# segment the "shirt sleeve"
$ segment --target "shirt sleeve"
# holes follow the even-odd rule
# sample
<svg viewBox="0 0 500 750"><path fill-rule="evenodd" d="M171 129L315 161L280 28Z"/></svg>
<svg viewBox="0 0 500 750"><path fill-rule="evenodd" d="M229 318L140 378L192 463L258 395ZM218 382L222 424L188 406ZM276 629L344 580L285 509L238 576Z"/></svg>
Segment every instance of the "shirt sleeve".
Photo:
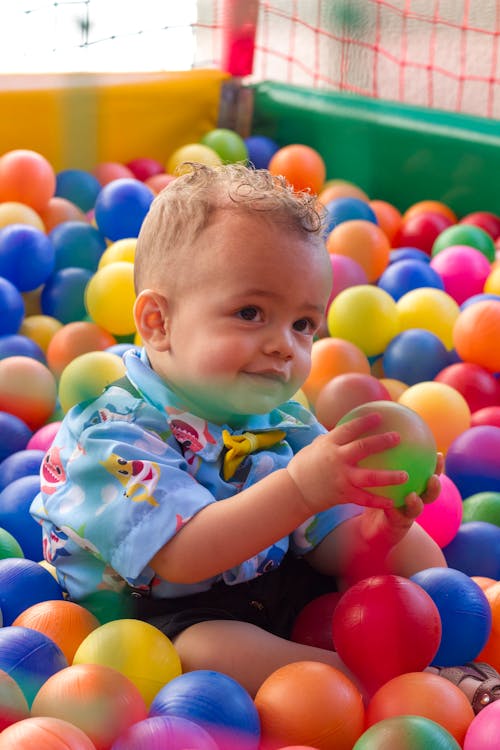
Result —
<svg viewBox="0 0 500 750"><path fill-rule="evenodd" d="M180 451L163 439L145 417L134 415L133 419L116 419L87 426L90 414L76 411L68 414L45 459L41 476L41 492L36 505L38 520L52 526L91 555L110 566L131 585L144 581L142 573L155 553L172 538L185 522L205 506L215 501L214 496L187 473L187 465Z"/></svg>

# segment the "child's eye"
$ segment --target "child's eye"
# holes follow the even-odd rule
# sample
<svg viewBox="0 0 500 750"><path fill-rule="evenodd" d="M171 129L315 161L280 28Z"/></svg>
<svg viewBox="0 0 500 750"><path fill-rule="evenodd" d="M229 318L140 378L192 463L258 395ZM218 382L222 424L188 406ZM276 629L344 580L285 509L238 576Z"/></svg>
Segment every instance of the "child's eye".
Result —
<svg viewBox="0 0 500 750"><path fill-rule="evenodd" d="M245 307L238 311L238 316L242 319L246 321L255 321L259 319L260 315L259 309L253 306Z"/></svg>
<svg viewBox="0 0 500 750"><path fill-rule="evenodd" d="M315 323L311 320L306 318L302 318L294 322L293 326L294 330L298 332L312 335L315 331L317 327Z"/></svg>

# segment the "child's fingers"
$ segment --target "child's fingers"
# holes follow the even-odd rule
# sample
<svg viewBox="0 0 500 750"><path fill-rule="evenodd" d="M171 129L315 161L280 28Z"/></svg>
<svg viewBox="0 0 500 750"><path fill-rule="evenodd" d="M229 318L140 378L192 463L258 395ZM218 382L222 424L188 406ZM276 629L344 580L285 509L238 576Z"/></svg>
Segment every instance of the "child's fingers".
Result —
<svg viewBox="0 0 500 750"><path fill-rule="evenodd" d="M358 438L347 444L342 446L342 450L345 457L349 463L356 464L363 459L374 454L380 453L396 446L400 443L400 435L396 432L384 432L382 433Z"/></svg>
<svg viewBox="0 0 500 750"><path fill-rule="evenodd" d="M337 445L342 446L350 443L358 439L365 433L376 428L381 424L382 418L381 414L377 412L371 412L343 424L337 426L328 433Z"/></svg>
<svg viewBox="0 0 500 750"><path fill-rule="evenodd" d="M408 473L403 470L395 470L365 469L360 467L356 467L350 470L349 478L352 484L359 488L376 487L393 486L402 484L408 480Z"/></svg>
<svg viewBox="0 0 500 750"><path fill-rule="evenodd" d="M431 476L428 482L425 490L421 496L422 501L426 504L434 502L437 498L441 490L441 483L439 479L439 476L435 474Z"/></svg>

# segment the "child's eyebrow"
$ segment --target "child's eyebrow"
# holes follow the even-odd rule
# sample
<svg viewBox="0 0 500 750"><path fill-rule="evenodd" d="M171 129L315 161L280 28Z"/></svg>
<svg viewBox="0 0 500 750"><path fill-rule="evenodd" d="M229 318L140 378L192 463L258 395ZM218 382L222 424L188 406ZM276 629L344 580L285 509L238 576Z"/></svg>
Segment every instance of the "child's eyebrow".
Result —
<svg viewBox="0 0 500 750"><path fill-rule="evenodd" d="M248 288L234 296L235 301L243 300L247 297L259 297L271 299L275 299L280 297L280 295L270 290L259 288ZM301 309L314 311L322 314L324 311L324 305L319 303L317 304L308 301L301 305L298 305Z"/></svg>

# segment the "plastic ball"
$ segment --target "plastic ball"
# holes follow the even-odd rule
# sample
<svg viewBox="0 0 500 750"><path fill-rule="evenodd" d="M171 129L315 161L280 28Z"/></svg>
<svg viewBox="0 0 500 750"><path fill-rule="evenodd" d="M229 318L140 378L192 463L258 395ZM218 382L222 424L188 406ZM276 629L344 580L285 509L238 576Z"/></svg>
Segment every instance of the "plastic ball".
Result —
<svg viewBox="0 0 500 750"><path fill-rule="evenodd" d="M460 310L463 310L467 307L476 303L491 300L496 301L500 301L500 295L493 293L481 292L483 293L473 295L463 302L460 306Z"/></svg>
<svg viewBox="0 0 500 750"><path fill-rule="evenodd" d="M4 359L8 357L17 356L21 356L30 357L46 365L45 354L38 344L22 334L10 334L8 335L0 336L0 359Z"/></svg>
<svg viewBox="0 0 500 750"><path fill-rule="evenodd" d="M37 692L50 676L67 667L67 661L59 648L48 636L30 628L9 626L0 627L0 668L14 679L21 689L27 702L30 707ZM44 575L51 578L50 574L43 570L41 566L37 566ZM0 561L0 566L5 565L6 561Z"/></svg>
<svg viewBox="0 0 500 750"><path fill-rule="evenodd" d="M148 178L155 175L163 173L163 164L155 159L147 157L138 157L127 162L125 165L132 173L135 178L143 182Z"/></svg>
<svg viewBox="0 0 500 750"><path fill-rule="evenodd" d="M430 256L437 237L452 224L451 220L446 216L440 212L430 211L422 211L403 219L399 229L392 241L393 248L411 246L422 250Z"/></svg>
<svg viewBox="0 0 500 750"><path fill-rule="evenodd" d="M485 407L497 405L500 399L500 388L497 380L494 375L483 367L469 362L459 362L447 367L437 374L435 378L437 382L446 383L463 395L472 413Z"/></svg>
<svg viewBox="0 0 500 750"><path fill-rule="evenodd" d="M491 631L492 619L489 603L482 589L465 573L457 569L436 567L426 569L412 575L410 579L419 585L429 594L436 605L440 614L442 630L441 641L432 663L441 667L455 666L459 664L464 664L477 658L487 641Z"/></svg>
<svg viewBox="0 0 500 750"><path fill-rule="evenodd" d="M388 344L383 355L383 371L386 376L406 383L410 386L423 381L433 380L439 372L443 370L449 363L449 356L448 351L440 338L430 331L422 328L411 328L403 331L394 337Z"/></svg>
<svg viewBox="0 0 500 750"><path fill-rule="evenodd" d="M391 243L393 240L401 224L402 216L398 208L391 203L383 200L375 199L368 202L375 215L379 226L380 226Z"/></svg>
<svg viewBox="0 0 500 750"><path fill-rule="evenodd" d="M50 446L61 424L61 421L53 421L39 428L31 437L27 444L26 449L32 449L45 453Z"/></svg>
<svg viewBox="0 0 500 750"><path fill-rule="evenodd" d="M463 523L474 521L485 521L500 526L500 492L486 491L473 494L463 500Z"/></svg>
<svg viewBox="0 0 500 750"><path fill-rule="evenodd" d="M20 558L5 559L0 560L0 608L2 612L4 626L11 625L18 615L33 604L50 599L58 600L63 598L62 589L49 572L32 560ZM0 669L4 668L0 663Z"/></svg>
<svg viewBox="0 0 500 750"><path fill-rule="evenodd" d="M23 559L24 556L23 550L14 536L4 529L0 527L0 559L13 558L18 557ZM0 621L4 618L0 618Z"/></svg>
<svg viewBox="0 0 500 750"><path fill-rule="evenodd" d="M402 296L413 289L418 289L422 287L426 287L440 289L444 289L444 283L438 272L431 267L429 263L413 259L408 259L390 263L382 274L377 283L378 287L390 294L395 300L399 300Z"/></svg>
<svg viewBox="0 0 500 750"><path fill-rule="evenodd" d="M485 661L498 670L500 669L500 584L497 580L483 587L484 594L489 604L492 618L492 626L490 634L485 646L476 659L479 661Z"/></svg>
<svg viewBox="0 0 500 750"><path fill-rule="evenodd" d="M25 449L12 453L1 461L0 466L0 491L2 490L15 480L28 476L38 476L43 458L44 454L43 450L29 448L27 444Z"/></svg>
<svg viewBox="0 0 500 750"><path fill-rule="evenodd" d="M120 619L105 624L92 631L80 644L74 656L74 664L82 664L88 662L105 665L116 669L134 683L148 707L159 690L171 680L181 673L180 659L171 641L160 630L149 623L134 619Z"/></svg>
<svg viewBox="0 0 500 750"><path fill-rule="evenodd" d="M124 238L108 245L108 246L99 259L98 267L99 269L114 262L123 261L133 263L135 258L135 251L137 242L137 238Z"/></svg>
<svg viewBox="0 0 500 750"><path fill-rule="evenodd" d="M17 333L22 322L25 312L25 306L23 298L19 290L11 282L0 276L0 335L4 335Z"/></svg>
<svg viewBox="0 0 500 750"><path fill-rule="evenodd" d="M252 135L244 139L248 154L248 161L250 165L257 169L267 169L272 156L280 149L279 144L269 137L262 135Z"/></svg>
<svg viewBox="0 0 500 750"><path fill-rule="evenodd" d="M21 612L15 619L12 624L34 629L50 637L60 647L69 665L73 662L74 655L85 638L100 625L96 617L81 605L67 600L50 600L36 603Z"/></svg>
<svg viewBox="0 0 500 750"><path fill-rule="evenodd" d="M51 231L49 235L55 250L55 270L71 267L80 267L92 271L96 270L101 256L106 248L106 240L99 230L87 223L79 221L67 221L60 224Z"/></svg>
<svg viewBox="0 0 500 750"><path fill-rule="evenodd" d="M187 750L218 750L218 747L207 731L197 724L177 716L153 716L136 723L119 736L113 745L112 750L167 750Z"/></svg>
<svg viewBox="0 0 500 750"><path fill-rule="evenodd" d="M476 426L465 430L456 437L449 449L446 462L446 470L448 475L455 483L464 499L477 493L487 491L500 492L500 468L498 464L498 450L500 450L500 428L492 426Z"/></svg>
<svg viewBox="0 0 500 750"><path fill-rule="evenodd" d="M463 510L462 498L455 484L444 474L440 474L440 480L441 488L438 497L433 503L425 505L423 511L416 521L434 540L442 548L450 543L456 534L462 522Z"/></svg>
<svg viewBox="0 0 500 750"><path fill-rule="evenodd" d="M374 412L381 414L382 418L380 425L364 434L373 435L388 431L396 431L400 436L400 443L394 447L362 459L357 465L366 468L405 470L408 474L408 480L400 485L370 488L371 492L391 498L396 507L404 505L405 498L411 491L421 495L436 467L436 444L432 433L425 421L411 409L388 400L381 400L363 404L353 409L341 418L337 424L343 424L361 416Z"/></svg>
<svg viewBox="0 0 500 750"><path fill-rule="evenodd" d="M351 750L388 750L388 748L396 748L400 750L448 750L459 750L460 746L453 736L438 723L421 716L405 715L384 719L366 730Z"/></svg>
<svg viewBox="0 0 500 750"><path fill-rule="evenodd" d="M250 695L236 680L221 672L201 669L181 674L170 681L158 691L151 705L149 716L177 716L191 721L203 727L210 735L221 750L234 750L235 746L240 750L258 750L261 730L256 706Z"/></svg>
<svg viewBox="0 0 500 750"><path fill-rule="evenodd" d="M443 343L447 349L451 349L453 345L453 329L460 312L459 306L455 300L443 290L429 287L423 287L408 291L397 300L398 323L401 331L412 329L425 329L436 335Z"/></svg>
<svg viewBox="0 0 500 750"><path fill-rule="evenodd" d="M430 264L431 259L429 255L420 249L411 247L399 247L391 250L390 257L390 264L398 262L402 260L412 260L425 262L426 264Z"/></svg>
<svg viewBox="0 0 500 750"><path fill-rule="evenodd" d="M368 283L368 278L366 273L362 266L355 260L347 256L336 254L330 254L330 259L332 267L333 275L332 289L328 306L331 302L341 291L352 286L359 285L363 285Z"/></svg>
<svg viewBox="0 0 500 750"><path fill-rule="evenodd" d="M147 717L147 709L141 695L133 683L118 671L104 665L88 663L68 666L50 676L39 689L31 707L32 716L50 716L64 720L78 727L91 739L97 750L109 750L117 738L131 726Z"/></svg>
<svg viewBox="0 0 500 750"><path fill-rule="evenodd" d="M324 185L326 174L326 168L323 158L316 149L303 144L291 144L281 148L273 154L268 166L269 170L273 175L283 175L296 191L309 190L313 193L318 194Z"/></svg>
<svg viewBox="0 0 500 750"><path fill-rule="evenodd" d="M494 241L500 236L500 216L494 213L486 211L477 211L468 214L461 218L459 223L464 224L478 226L489 234Z"/></svg>
<svg viewBox="0 0 500 750"><path fill-rule="evenodd" d="M361 694L355 685L341 672L330 665L311 661L303 661L286 665L273 672L262 684L255 697L255 704L261 721L263 746L279 747L283 745L311 744L323 750L350 750L363 731L365 714Z"/></svg>
<svg viewBox="0 0 500 750"><path fill-rule="evenodd" d="M482 292L486 281L491 271L490 261L477 249L464 245L453 245L443 249L431 259L430 266L438 275L442 281L445 290L459 305L471 296Z"/></svg>
<svg viewBox="0 0 500 750"><path fill-rule="evenodd" d="M359 347L368 356L374 356L384 352L388 344L399 332L397 308L394 300L387 292L369 284L351 287L340 292L332 302L328 310L327 325L331 336L347 340Z"/></svg>
<svg viewBox="0 0 500 750"><path fill-rule="evenodd" d="M331 379L320 391L315 404L315 413L319 422L329 430L333 429L337 422L352 409L368 402L383 400L391 401L391 396L383 384L374 376L364 373L344 373Z"/></svg>
<svg viewBox="0 0 500 750"><path fill-rule="evenodd" d="M35 748L39 750L96 750L95 745L84 732L70 723L53 717L46 716L44 717L31 717L23 719L12 725L0 735L0 750L10 750L14 748L18 750L31 750Z"/></svg>
<svg viewBox="0 0 500 750"><path fill-rule="evenodd" d="M87 400L95 398L101 394L105 387L125 375L125 367L122 359L116 355L105 351L92 351L81 355L72 360L65 368L60 376L58 392L60 405L64 413L77 404Z"/></svg>
<svg viewBox="0 0 500 750"><path fill-rule="evenodd" d="M88 313L93 320L111 333L117 335L126 335L135 333L135 324L133 314L133 308L135 300L134 275L134 269L132 264L124 261L120 261L105 266L99 269L90 280L85 291L85 303Z"/></svg>
<svg viewBox="0 0 500 750"><path fill-rule="evenodd" d="M12 201L0 203L0 227L5 227L14 224L28 225L35 228L40 231L44 232L46 227L39 213L25 204Z"/></svg>
<svg viewBox="0 0 500 750"><path fill-rule="evenodd" d="M164 189L171 182L175 179L175 176L163 172L163 173L149 177L144 182L154 193L156 195Z"/></svg>
<svg viewBox="0 0 500 750"><path fill-rule="evenodd" d="M40 213L40 217L43 223L45 230L49 232L62 223L70 221L87 222L85 213L77 206L72 202L58 196L54 196L49 201L46 207Z"/></svg>
<svg viewBox="0 0 500 750"><path fill-rule="evenodd" d="M45 282L54 270L55 262L55 251L53 243L42 231L31 226L19 224L13 224L0 229L0 275L13 283L20 292L34 290Z"/></svg>
<svg viewBox="0 0 500 750"><path fill-rule="evenodd" d="M332 254L346 255L359 263L364 269L370 283L377 281L389 264L390 250L390 243L382 229L372 222L360 219L342 222L328 234L326 242L328 251Z"/></svg>
<svg viewBox="0 0 500 750"><path fill-rule="evenodd" d="M457 223L457 216L453 210L446 204L441 201L425 199L412 204L406 209L403 215L404 220L408 219L411 216L431 211L443 215L453 223Z"/></svg>
<svg viewBox="0 0 500 750"><path fill-rule="evenodd" d="M95 323L87 321L77 321L67 324L55 333L47 349L46 357L49 368L59 378L64 369L68 365L77 357L88 352L104 350L117 343L115 337L106 330Z"/></svg>
<svg viewBox="0 0 500 750"><path fill-rule="evenodd" d="M315 598L302 608L294 621L291 634L291 640L295 642L328 650L334 650L334 646L332 636L332 621L333 613L341 595L339 592L327 593Z"/></svg>
<svg viewBox="0 0 500 750"><path fill-rule="evenodd" d="M55 195L67 199L76 205L85 213L93 209L97 197L100 192L102 187L99 181L94 175L87 171L79 169L66 169L56 173L56 184Z"/></svg>
<svg viewBox="0 0 500 750"><path fill-rule="evenodd" d="M437 674L422 672L410 672L393 678L379 688L368 704L366 715L366 724L368 728L386 719L399 716L417 716L432 720L448 731L462 747L467 728L475 716L468 698L460 688Z"/></svg>
<svg viewBox="0 0 500 750"><path fill-rule="evenodd" d="M482 709L474 718L470 725L466 734L463 746L463 750L495 750L498 746L498 729L500 721L500 704L495 701Z"/></svg>
<svg viewBox="0 0 500 750"><path fill-rule="evenodd" d="M489 234L482 229L476 226L465 224L455 224L442 231L436 239L432 247L432 257L436 256L445 249L449 247L458 245L467 246L474 248L481 252L491 264L495 259L495 246L493 240Z"/></svg>
<svg viewBox="0 0 500 750"><path fill-rule="evenodd" d="M50 371L45 365L30 357L20 356L12 356L0 361L0 409L16 416L25 422L31 430L35 430L42 426L54 411L56 404L56 385L54 377Z"/></svg>
<svg viewBox="0 0 500 750"><path fill-rule="evenodd" d="M325 182L318 196L318 201L324 206L330 201L340 197L354 197L368 202L369 198L366 192L360 187L354 183L340 178L336 178L334 179L330 179Z"/></svg>
<svg viewBox="0 0 500 750"><path fill-rule="evenodd" d="M218 153L208 146L200 143L191 143L180 147L173 152L169 157L166 164L166 173L177 176L190 169L187 163L200 163L212 167L216 167L221 165L222 161Z"/></svg>
<svg viewBox="0 0 500 750"><path fill-rule="evenodd" d="M500 527L488 522L476 521L462 524L453 539L443 550L448 566L464 573L469 576L479 576L500 579Z"/></svg>
<svg viewBox="0 0 500 750"><path fill-rule="evenodd" d="M19 329L20 334L28 338L38 345L45 355L48 345L52 337L57 330L62 327L62 323L55 318L45 315L30 315L25 317Z"/></svg>
<svg viewBox="0 0 500 750"><path fill-rule="evenodd" d="M104 236L113 241L125 238L138 236L140 228L154 197L153 191L143 183L135 179L122 178L112 181L103 188L97 198L95 205L95 220L98 227Z"/></svg>
<svg viewBox="0 0 500 750"><path fill-rule="evenodd" d="M493 426L500 427L500 405L492 405L494 406L485 407L474 412L471 416L471 427L478 426Z"/></svg>
<svg viewBox="0 0 500 750"><path fill-rule="evenodd" d="M470 425L471 414L467 403L461 394L449 385L432 381L424 381L411 386L402 393L399 399L399 403L415 411L428 425L434 437L438 450L446 456L451 445ZM457 485L462 497L465 497L460 486L456 481L454 476L449 472L447 462L447 474Z"/></svg>
<svg viewBox="0 0 500 750"><path fill-rule="evenodd" d="M397 379L388 378L384 377L380 377L379 380L386 389L390 395L393 401L398 401L401 395L409 386L405 383Z"/></svg>
<svg viewBox="0 0 500 750"><path fill-rule="evenodd" d="M312 344L311 359L311 367L308 377L301 387L309 402L314 405L321 389L325 386L329 380L342 373L355 372L370 374L370 366L367 356L358 346L341 338L332 337L317 340Z"/></svg>
<svg viewBox="0 0 500 750"><path fill-rule="evenodd" d="M370 695L374 693L389 680L403 673L421 671L431 663L439 647L441 636L441 622L439 612L434 602L427 592L411 580L393 575L381 575L366 578L351 586L343 595L335 610L333 618L333 638L338 654L346 665L360 679Z"/></svg>
<svg viewBox="0 0 500 750"><path fill-rule="evenodd" d="M41 309L44 315L51 316L63 324L83 319L86 314L84 299L85 290L92 276L92 272L87 269L75 267L68 267L55 272L47 281L43 288L41 295Z"/></svg>
<svg viewBox="0 0 500 750"><path fill-rule="evenodd" d="M375 213L367 201L354 197L341 197L328 201L325 206L326 214L326 222L325 231L328 235L335 227L346 221L353 220L363 220L371 222L377 225L377 219Z"/></svg>
<svg viewBox="0 0 500 750"><path fill-rule="evenodd" d="M0 736L6 728L17 722L29 717L29 708L25 697L21 689L17 683L7 672L0 670ZM15 743L10 747L17 747Z"/></svg>
<svg viewBox="0 0 500 750"><path fill-rule="evenodd" d="M246 162L248 157L248 151L244 140L236 131L226 128L215 128L206 133L202 138L200 142L214 150L219 156L224 163Z"/></svg>
<svg viewBox="0 0 500 750"><path fill-rule="evenodd" d="M7 412L0 411L0 460L3 460L9 456L17 452L25 449L28 441L32 435L32 431L23 420Z"/></svg>
<svg viewBox="0 0 500 750"><path fill-rule="evenodd" d="M25 149L16 149L4 153L0 158L0 202L13 201L24 203L38 211L44 208L47 203L54 194L56 185L56 179L54 171L47 159L36 151Z"/></svg>
<svg viewBox="0 0 500 750"><path fill-rule="evenodd" d="M472 576L471 579L480 587L482 591L486 591L486 589L499 582L491 578L482 576Z"/></svg>

